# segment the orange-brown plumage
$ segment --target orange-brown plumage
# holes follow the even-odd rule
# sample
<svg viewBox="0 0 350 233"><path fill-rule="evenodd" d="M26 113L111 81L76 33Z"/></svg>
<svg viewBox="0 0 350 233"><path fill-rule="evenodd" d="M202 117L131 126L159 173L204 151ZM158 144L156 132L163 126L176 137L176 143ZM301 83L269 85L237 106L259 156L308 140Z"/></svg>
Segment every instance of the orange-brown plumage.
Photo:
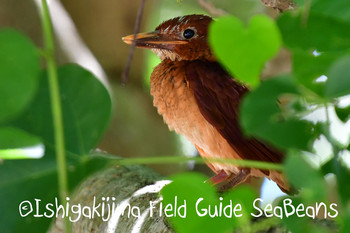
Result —
<svg viewBox="0 0 350 233"><path fill-rule="evenodd" d="M207 158L227 158L257 160L278 163L282 161L283 157L282 153L253 138L248 139L243 135L238 122L238 112L241 99L248 91L247 87L235 81L217 62L209 47L207 40L208 27L212 19L203 15L187 15L189 16L178 17L167 21L158 26L154 32L138 34L135 41L137 47L151 48L163 61L156 67L151 76L151 93L154 99L153 103L171 130L183 135L195 145L202 157ZM246 180L249 176L260 177L265 176L273 180L285 191L289 191L289 186L285 181L283 175L275 171L270 171L255 169L243 169L230 164L215 163L207 160L209 166L217 175L213 180L218 182L228 180L226 187L233 186ZM134 35L122 38L127 43L131 43L134 39Z"/></svg>

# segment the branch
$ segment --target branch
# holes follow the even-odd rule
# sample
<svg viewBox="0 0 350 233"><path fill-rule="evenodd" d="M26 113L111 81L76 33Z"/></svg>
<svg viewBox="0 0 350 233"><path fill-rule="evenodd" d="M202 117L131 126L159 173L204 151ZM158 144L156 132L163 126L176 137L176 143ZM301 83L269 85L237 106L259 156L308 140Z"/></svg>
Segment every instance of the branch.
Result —
<svg viewBox="0 0 350 233"><path fill-rule="evenodd" d="M198 4L204 9L211 15L215 17L218 17L223 15L227 15L228 13L222 9L215 7L214 4L205 0L198 0Z"/></svg>
<svg viewBox="0 0 350 233"><path fill-rule="evenodd" d="M134 29L134 38L130 49L125 68L122 75L122 85L125 85L127 81L131 64L135 48L136 34L139 33L140 29L143 12L145 4L145 0L141 0L141 2L138 10L137 15L136 21Z"/></svg>
<svg viewBox="0 0 350 233"><path fill-rule="evenodd" d="M271 8L276 9L282 12L286 10L291 10L295 8L296 6L293 0L260 0L264 5Z"/></svg>

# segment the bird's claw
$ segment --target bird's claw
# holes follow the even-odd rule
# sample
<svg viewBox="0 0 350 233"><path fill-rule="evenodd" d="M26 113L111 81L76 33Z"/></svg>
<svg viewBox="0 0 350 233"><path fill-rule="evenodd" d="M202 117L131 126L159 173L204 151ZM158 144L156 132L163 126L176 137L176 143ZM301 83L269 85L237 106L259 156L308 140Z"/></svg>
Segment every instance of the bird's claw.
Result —
<svg viewBox="0 0 350 233"><path fill-rule="evenodd" d="M229 175L223 170L222 169L219 173L209 179L210 182L214 185L222 182L227 180L230 176L231 175ZM206 183L208 181L207 179Z"/></svg>
<svg viewBox="0 0 350 233"><path fill-rule="evenodd" d="M232 188L244 182L250 175L250 169L248 168L242 168L238 174L236 175L231 175L228 179L227 178L228 182L218 188L220 192L221 191L222 192Z"/></svg>

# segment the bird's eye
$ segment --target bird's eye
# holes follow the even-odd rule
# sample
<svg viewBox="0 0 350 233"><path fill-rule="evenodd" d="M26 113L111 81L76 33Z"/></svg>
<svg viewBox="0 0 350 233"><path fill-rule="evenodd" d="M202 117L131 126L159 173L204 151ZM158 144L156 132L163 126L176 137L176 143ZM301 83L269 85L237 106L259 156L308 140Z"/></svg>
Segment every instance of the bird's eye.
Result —
<svg viewBox="0 0 350 233"><path fill-rule="evenodd" d="M195 34L195 31L191 29L187 29L185 30L184 30L183 34L184 38L188 39L192 38Z"/></svg>

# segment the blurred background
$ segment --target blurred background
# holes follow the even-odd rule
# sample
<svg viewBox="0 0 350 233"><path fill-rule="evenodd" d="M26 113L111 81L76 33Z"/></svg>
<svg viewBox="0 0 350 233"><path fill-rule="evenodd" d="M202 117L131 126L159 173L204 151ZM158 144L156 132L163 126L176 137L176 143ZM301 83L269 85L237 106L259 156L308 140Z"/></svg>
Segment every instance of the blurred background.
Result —
<svg viewBox="0 0 350 233"><path fill-rule="evenodd" d="M126 157L168 156L187 155L192 156L197 154L193 146L184 139L169 131L162 119L152 105L152 98L149 93L149 78L153 68L160 60L152 52L136 49L132 62L128 82L124 87L121 83L121 76L125 67L130 47L122 42L122 37L133 33L138 9L141 1L133 0L126 1L122 0L48 0L52 16L56 36L57 58L59 65L71 62L80 64L91 71L105 83L113 96L113 114L109 128L99 144L100 149L114 155ZM185 0L180 3L176 0L146 0L141 26L141 31L150 31L163 21L181 15L198 13L207 14L213 13L217 15L227 13L232 14L246 21L255 13L267 13L273 16L277 14L274 10L264 7L259 0L205 0ZM0 28L11 27L21 31L32 38L38 47L42 47L42 37L38 9L41 0L0 0ZM163 175L170 175L180 171L188 170L191 165L178 165L155 165L151 167ZM288 55L282 53L275 61L277 64L274 69L278 72L289 69ZM195 165L194 170L200 170L210 176L214 174L204 165Z"/></svg>

